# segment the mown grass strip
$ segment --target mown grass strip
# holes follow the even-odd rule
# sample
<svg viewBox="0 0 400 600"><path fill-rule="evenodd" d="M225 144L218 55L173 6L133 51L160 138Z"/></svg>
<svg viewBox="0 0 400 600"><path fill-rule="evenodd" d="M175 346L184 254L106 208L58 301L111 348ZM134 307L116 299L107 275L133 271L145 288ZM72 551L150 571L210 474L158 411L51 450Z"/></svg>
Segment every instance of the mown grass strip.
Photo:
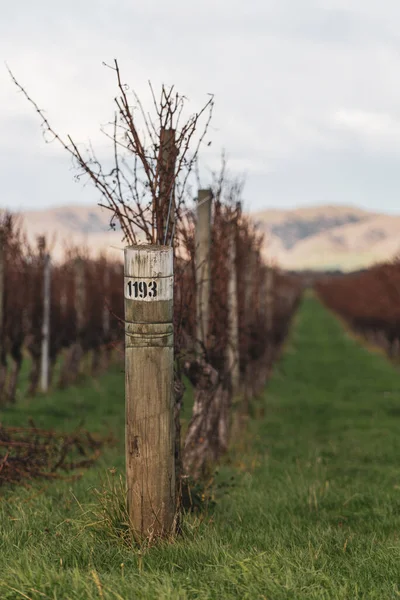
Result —
<svg viewBox="0 0 400 600"><path fill-rule="evenodd" d="M339 322L314 299L306 298L297 317L291 339L262 399L254 404L251 418L236 429L232 452L219 470L216 507L206 515L185 518L183 538L174 543L135 551L91 520L97 509L94 487L101 491L100 480L107 475L116 479L123 470L123 376L117 372L108 374L98 382L56 393L51 397L22 401L1 416L5 424L22 424L30 414L39 426L71 429L83 419L85 428L101 433L113 430L120 440L116 447L106 451L100 463L77 482L36 483L30 488L3 492L0 504L0 598L7 600L16 598L49 599L234 599L384 599L400 597L400 376L382 356L371 354L345 333Z"/></svg>

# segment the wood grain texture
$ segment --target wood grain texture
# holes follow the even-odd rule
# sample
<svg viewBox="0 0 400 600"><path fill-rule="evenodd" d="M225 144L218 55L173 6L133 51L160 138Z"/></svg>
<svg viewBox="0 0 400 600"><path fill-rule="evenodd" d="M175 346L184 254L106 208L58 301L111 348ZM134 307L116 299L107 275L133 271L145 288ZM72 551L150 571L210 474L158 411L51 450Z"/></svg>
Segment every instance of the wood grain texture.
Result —
<svg viewBox="0 0 400 600"><path fill-rule="evenodd" d="M150 301L125 297L125 330L126 448L126 466L128 493L128 508L132 526L138 539L170 535L175 529L175 471L174 454L175 446L174 409L174 384L173 373L174 359L173 336L173 287L169 300L158 300L157 296ZM168 246L130 246L125 249L125 277L136 281L151 280L158 282L173 275L173 250Z"/></svg>
<svg viewBox="0 0 400 600"><path fill-rule="evenodd" d="M44 277L43 284L44 288L43 301L43 313L42 336L41 361L41 389L44 393L48 391L49 383L49 358L50 336L50 317L51 271L51 263L50 254L45 254L43 265L44 270L43 277Z"/></svg>
<svg viewBox="0 0 400 600"><path fill-rule="evenodd" d="M203 346L207 346L209 319L210 285L210 259L211 237L211 217L212 195L210 190L198 190L197 213L197 219L195 237L195 257L196 279L196 309L198 350L201 354Z"/></svg>
<svg viewBox="0 0 400 600"><path fill-rule="evenodd" d="M238 316L237 278L236 263L236 227L232 224L229 243L229 254L228 258L229 262L228 302L228 332L229 330L227 353L227 361L231 376L232 389L234 393L238 391L240 380L239 347Z"/></svg>

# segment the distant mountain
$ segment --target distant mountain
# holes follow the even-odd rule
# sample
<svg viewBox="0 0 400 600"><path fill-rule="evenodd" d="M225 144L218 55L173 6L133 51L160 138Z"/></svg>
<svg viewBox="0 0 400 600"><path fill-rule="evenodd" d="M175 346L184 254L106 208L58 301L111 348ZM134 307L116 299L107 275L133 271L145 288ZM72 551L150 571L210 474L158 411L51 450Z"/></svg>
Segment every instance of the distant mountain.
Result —
<svg viewBox="0 0 400 600"><path fill-rule="evenodd" d="M300 241L335 228L352 223L359 223L369 218L372 214L362 210L345 207L331 206L325 206L321 207L312 207L287 211L267 210L255 214L254 217L257 223L263 231L270 233L280 239L285 249L289 250L295 246Z"/></svg>
<svg viewBox="0 0 400 600"><path fill-rule="evenodd" d="M82 246L87 247L91 254L96 255L104 251L111 257L118 257L122 259L124 245L121 241L123 237L118 222L111 229L110 222L112 213L106 209L97 205L87 206L77 206L71 205L48 209L27 211L21 213L22 223L29 241L34 243L37 236L46 234L50 244L52 257L56 260L61 260L66 249L75 246Z"/></svg>
<svg viewBox="0 0 400 600"><path fill-rule="evenodd" d="M270 210L262 211L253 215L259 229L265 233L266 241L264 252L266 258L271 256L283 267L293 269L313 268L318 269L335 269L350 270L362 268L379 261L389 260L400 253L400 216L375 213L352 207L340 206L319 206L286 211Z"/></svg>
<svg viewBox="0 0 400 600"><path fill-rule="evenodd" d="M388 260L400 253L400 216L374 213L353 207L341 206L320 206L286 210L270 209L251 214L258 227L265 235L264 255L266 259L272 259L284 268L293 269L334 269L351 270L366 267L377 261ZM110 227L111 212L96 205L90 206L75 206L71 205L51 209L23 212L21 217L29 239L33 242L37 236L45 233L51 241L53 259L61 259L66 247L73 245L86 245L93 255L105 250L108 255L122 259L123 253L122 233L117 223L114 231Z"/></svg>

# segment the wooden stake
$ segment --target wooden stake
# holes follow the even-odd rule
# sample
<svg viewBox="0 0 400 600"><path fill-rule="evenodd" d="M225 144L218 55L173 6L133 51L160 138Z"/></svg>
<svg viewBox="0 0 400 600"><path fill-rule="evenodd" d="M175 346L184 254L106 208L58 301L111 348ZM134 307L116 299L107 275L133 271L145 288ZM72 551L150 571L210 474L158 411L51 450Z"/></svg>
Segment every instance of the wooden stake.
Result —
<svg viewBox="0 0 400 600"><path fill-rule="evenodd" d="M273 299L274 277L274 272L272 267L268 265L266 273L265 294L266 322L267 331L270 338L272 334L273 324ZM271 344L271 340L269 340L269 345Z"/></svg>
<svg viewBox="0 0 400 600"><path fill-rule="evenodd" d="M228 368L231 374L232 389L233 393L237 392L239 385L240 374L239 355L238 309L237 286L236 257L236 226L232 223L229 244L229 257L228 255L229 269L228 296L228 327L229 329L227 354Z"/></svg>
<svg viewBox="0 0 400 600"><path fill-rule="evenodd" d="M157 232L157 239L159 244L163 244L172 245L172 240L175 228L175 167L177 152L175 141L175 129L170 129L162 128L160 138L160 155L159 159L160 177L160 195L159 202L162 213L162 226L161 230Z"/></svg>
<svg viewBox="0 0 400 600"><path fill-rule="evenodd" d="M173 247L140 245L125 248L125 272L124 285L125 307L125 382L126 404L126 466L128 493L128 508L133 531L138 539L166 536L173 533L175 525L175 468L174 453L175 447L174 404L173 289Z"/></svg>
<svg viewBox="0 0 400 600"><path fill-rule="evenodd" d="M255 252L250 248L247 252L246 269L244 274L243 274L245 282L245 317L246 327L249 327L252 322L254 318L254 313L256 306L256 302L254 296L254 287L256 268L256 257Z"/></svg>
<svg viewBox="0 0 400 600"><path fill-rule="evenodd" d="M5 266L4 261L4 251L5 239L4 232L2 228L0 228L0 330L1 342L3 342L2 338L3 334L3 329L4 307L4 278Z"/></svg>
<svg viewBox="0 0 400 600"><path fill-rule="evenodd" d="M250 357L250 352L251 340L250 335L253 324L257 301L254 296L257 262L257 258L254 250L250 248L247 252L245 272L243 275L245 283L244 314L244 321L246 332L246 354L247 362L243 380L244 409L246 413L249 408L250 399L254 396L254 365Z"/></svg>
<svg viewBox="0 0 400 600"><path fill-rule="evenodd" d="M203 353L203 348L207 346L209 318L210 284L210 258L211 236L211 217L212 195L211 190L203 189L198 192L195 250L196 286L196 306L197 328L197 345L199 354Z"/></svg>
<svg viewBox="0 0 400 600"><path fill-rule="evenodd" d="M110 310L109 306L110 300L110 266L106 261L105 265L103 282L104 296L104 302L102 318L103 332L103 337L108 340L110 333Z"/></svg>
<svg viewBox="0 0 400 600"><path fill-rule="evenodd" d="M75 305L77 324L77 328L78 340L80 343L85 323L85 311L86 297L85 274L85 267L84 260L79 256L75 261Z"/></svg>
<svg viewBox="0 0 400 600"><path fill-rule="evenodd" d="M6 381L7 370L6 357L6 344L4 326L4 293L5 271L5 235L2 226L0 229L0 404L2 404L4 400L4 388Z"/></svg>
<svg viewBox="0 0 400 600"><path fill-rule="evenodd" d="M46 254L44 258L44 286L43 309L42 339L41 360L41 389L44 393L48 391L49 383L49 357L50 335L50 312L51 268L50 255Z"/></svg>
<svg viewBox="0 0 400 600"><path fill-rule="evenodd" d="M76 381L79 374L83 352L83 348L82 341L86 319L86 302L85 267L84 261L81 257L77 257L74 262L74 274L75 290L74 302L76 317L76 339L69 348L61 371L60 382L60 386L64 387Z"/></svg>

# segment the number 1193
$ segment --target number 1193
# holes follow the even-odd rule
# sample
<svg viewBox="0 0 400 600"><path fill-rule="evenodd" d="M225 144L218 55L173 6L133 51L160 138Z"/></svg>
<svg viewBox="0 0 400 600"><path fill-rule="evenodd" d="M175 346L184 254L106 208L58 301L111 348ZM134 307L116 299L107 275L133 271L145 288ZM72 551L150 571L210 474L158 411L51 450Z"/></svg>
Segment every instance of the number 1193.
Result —
<svg viewBox="0 0 400 600"><path fill-rule="evenodd" d="M134 281L136 282L129 281L127 284L127 288L129 297L136 299L153 298L157 297L157 281L152 281L148 283L144 281Z"/></svg>

